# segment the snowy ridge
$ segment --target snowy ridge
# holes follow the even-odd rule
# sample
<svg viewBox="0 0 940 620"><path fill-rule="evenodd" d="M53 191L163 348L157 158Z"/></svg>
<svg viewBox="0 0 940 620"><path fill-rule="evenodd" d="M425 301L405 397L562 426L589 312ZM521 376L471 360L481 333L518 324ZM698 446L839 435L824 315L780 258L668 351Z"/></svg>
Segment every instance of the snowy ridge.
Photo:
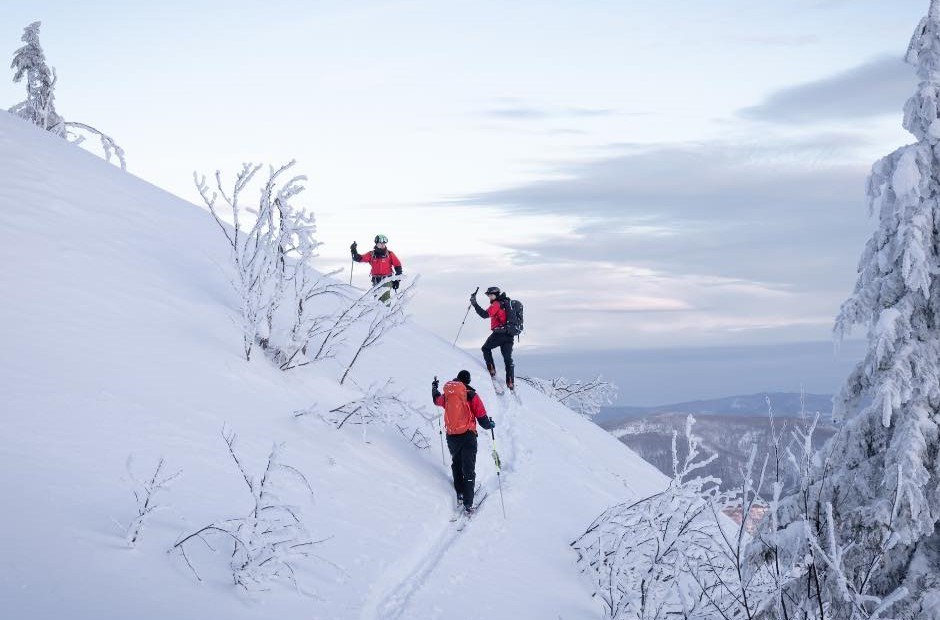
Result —
<svg viewBox="0 0 940 620"><path fill-rule="evenodd" d="M0 348L3 435L0 441L0 531L5 532L0 591L9 618L362 618L600 618L602 613L579 576L569 544L608 505L660 489L666 479L600 428L522 385L524 407L494 394L480 362L409 322L361 357L345 386L339 386L340 359L283 372L260 355L246 363L233 316L236 301L227 279L227 247L208 213L14 118L0 114L0 253L4 347ZM166 552L179 536L219 519L244 514L251 500L219 434L224 424L238 434L237 451L249 470L260 471L273 443L284 443L283 460L304 473L313 488L312 498L300 488L284 488L284 496L303 514L320 559L309 559L298 576L300 593L283 584L251 595L233 585L224 550L198 549L190 558L203 581L198 583L181 558ZM442 466L435 408L430 402L430 378L449 378L466 367L495 421L508 519L502 519L489 436L479 435L478 479L493 496L459 536L448 522L453 503L449 469ZM425 408L430 449L417 450L393 428L378 425L334 427L313 414L294 418L294 411L349 402L360 394L356 386L391 377L405 399ZM127 549L115 521L127 524L134 516L134 497L123 465L132 454L141 477L164 455L169 470L183 472L160 500L170 508L153 516L135 549Z"/></svg>

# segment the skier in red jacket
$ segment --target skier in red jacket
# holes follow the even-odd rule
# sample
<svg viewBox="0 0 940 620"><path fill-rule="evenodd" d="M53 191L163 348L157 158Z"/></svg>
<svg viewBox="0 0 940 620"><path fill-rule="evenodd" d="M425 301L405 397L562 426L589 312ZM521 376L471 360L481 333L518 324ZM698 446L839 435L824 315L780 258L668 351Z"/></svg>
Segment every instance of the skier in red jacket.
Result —
<svg viewBox="0 0 940 620"><path fill-rule="evenodd" d="M507 315L502 303L508 298L497 286L491 286L485 292L491 304L485 311L476 301L476 293L470 295L470 302L481 318L490 318L492 332L482 346L482 351L488 372L495 382L496 370L492 349L499 347L504 361L506 385L510 390L514 390L514 363L512 357L514 338L507 330Z"/></svg>
<svg viewBox="0 0 940 620"><path fill-rule="evenodd" d="M477 421L483 429L495 429L495 424L487 414L481 399L470 385L471 376L468 370L461 370L454 379L445 384L443 395L439 390L439 383L436 377L432 382L432 399L435 404L444 408L444 423L447 434L447 445L452 458L452 472L458 505L462 504L466 515L471 516L474 510L473 506L477 447Z"/></svg>
<svg viewBox="0 0 940 620"><path fill-rule="evenodd" d="M371 282L373 287L393 275L401 276L403 271L401 262L395 254L387 248L388 239L383 233L375 236L373 250L361 255L357 251L357 242L353 242L350 247L352 260L358 262L365 262L371 264ZM397 291L401 282L397 279L392 281L387 286ZM386 291L379 299L385 303L390 297L390 291Z"/></svg>

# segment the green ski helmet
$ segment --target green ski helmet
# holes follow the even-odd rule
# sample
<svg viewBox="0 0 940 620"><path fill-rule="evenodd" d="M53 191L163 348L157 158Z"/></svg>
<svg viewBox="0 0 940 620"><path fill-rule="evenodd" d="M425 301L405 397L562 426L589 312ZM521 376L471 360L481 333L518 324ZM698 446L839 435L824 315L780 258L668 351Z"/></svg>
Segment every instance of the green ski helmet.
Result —
<svg viewBox="0 0 940 620"><path fill-rule="evenodd" d="M379 234L375 236L375 238L374 243L378 244L379 243L387 244L388 243L388 239L386 235L382 234Z"/></svg>

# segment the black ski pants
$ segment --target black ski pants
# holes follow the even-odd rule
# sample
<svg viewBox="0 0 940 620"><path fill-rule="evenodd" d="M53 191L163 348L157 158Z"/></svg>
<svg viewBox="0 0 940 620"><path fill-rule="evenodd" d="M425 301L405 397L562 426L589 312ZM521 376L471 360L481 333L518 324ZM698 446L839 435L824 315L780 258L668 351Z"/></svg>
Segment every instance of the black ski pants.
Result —
<svg viewBox="0 0 940 620"><path fill-rule="evenodd" d="M447 445L452 458L452 471L455 491L458 495L462 495L465 507L473 507L475 476L475 466L477 450L477 435L472 430L461 434L447 436Z"/></svg>
<svg viewBox="0 0 940 620"><path fill-rule="evenodd" d="M506 381L507 385L514 385L514 363L512 357L512 352L514 341L514 336L504 331L493 331L484 343L482 347L483 356L488 370L491 374L495 374L495 365L492 350L498 347L500 349L505 365Z"/></svg>

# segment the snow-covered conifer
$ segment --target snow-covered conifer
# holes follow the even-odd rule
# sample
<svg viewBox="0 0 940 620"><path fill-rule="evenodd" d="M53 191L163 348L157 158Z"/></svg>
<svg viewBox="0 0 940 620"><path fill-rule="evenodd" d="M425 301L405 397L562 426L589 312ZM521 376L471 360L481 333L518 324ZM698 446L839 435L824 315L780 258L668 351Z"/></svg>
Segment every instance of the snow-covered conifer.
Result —
<svg viewBox="0 0 940 620"><path fill-rule="evenodd" d="M27 26L21 39L25 43L15 53L10 67L14 70L13 82L18 83L25 78L27 95L25 100L10 108L10 112L46 130L57 128L57 132L65 133L62 127L63 119L55 112L54 95L56 77L54 69L49 67L39 40L41 22L37 21Z"/></svg>
<svg viewBox="0 0 940 620"><path fill-rule="evenodd" d="M834 401L834 412L845 424L828 449L833 458L815 459L804 491L784 500L779 531L804 530L800 547L791 550L797 558L810 557L812 562L786 590L786 599L802 602L800 609L829 609L827 618L852 620L873 617L934 618L925 601L940 599L940 575L934 550L940 545L940 428L940 264L937 257L940 237L940 0L932 0L929 11L915 30L906 55L921 81L906 105L903 125L918 141L902 147L874 164L868 183L869 210L878 216L878 226L863 250L854 292L841 308L834 330L840 338L857 326L867 327L868 349Z"/></svg>
<svg viewBox="0 0 940 620"><path fill-rule="evenodd" d="M21 39L25 44L15 52L11 66L14 71L14 84L26 79L26 99L10 108L9 112L43 129L61 137L74 144L82 144L88 135L96 136L100 141L106 161L111 161L112 156L116 157L122 169L126 169L126 161L123 149L109 136L92 126L81 122L67 121L55 111L55 87L57 79L55 69L47 64L44 52L39 41L39 31L42 23L37 21L27 26Z"/></svg>

